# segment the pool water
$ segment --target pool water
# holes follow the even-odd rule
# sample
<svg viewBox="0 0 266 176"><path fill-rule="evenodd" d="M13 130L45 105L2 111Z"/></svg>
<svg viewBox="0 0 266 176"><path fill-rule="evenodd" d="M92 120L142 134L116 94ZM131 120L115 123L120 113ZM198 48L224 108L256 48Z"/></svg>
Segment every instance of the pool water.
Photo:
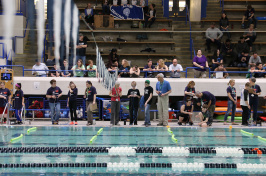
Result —
<svg viewBox="0 0 266 176"><path fill-rule="evenodd" d="M2 148L9 147L197 147L218 147L265 148L266 143L257 139L256 137L251 137L243 135L239 129L219 128L209 128L207 129L195 127L187 128L171 128L178 142L177 144L172 141L166 127L151 128L139 127L126 128L120 127L104 127L102 132L91 145L90 140L97 132L101 128L97 127L38 127L36 131L26 134L29 127L23 126L2 126L0 129L1 137L0 144ZM255 154L247 154L240 156L235 155L217 156L216 154L206 153L197 154L192 152L188 155L176 156L163 156L162 153L138 153L134 156L111 156L106 153L0 153L0 164L43 163L132 163L227 163L266 164L266 154L259 155ZM265 172L255 172L251 168L250 172L242 171L235 168L206 168L200 171L194 171L188 168L181 170L174 170L171 168L152 168L126 169L117 169L90 167L80 167L40 168L0 168L0 175L85 175L89 174L94 175L184 175L195 175L196 174L201 175L212 174L217 175L221 174L250 175L265 175ZM260 128L246 130L262 137L266 137L266 129ZM10 139L17 137L21 134L26 135L22 139L9 144Z"/></svg>

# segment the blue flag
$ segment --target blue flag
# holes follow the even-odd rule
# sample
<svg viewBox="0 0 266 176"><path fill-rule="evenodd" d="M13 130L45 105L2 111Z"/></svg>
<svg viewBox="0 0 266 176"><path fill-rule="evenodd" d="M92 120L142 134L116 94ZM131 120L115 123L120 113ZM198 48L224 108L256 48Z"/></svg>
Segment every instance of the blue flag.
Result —
<svg viewBox="0 0 266 176"><path fill-rule="evenodd" d="M114 16L115 19L139 19L143 20L144 18L143 12L143 8L141 7L129 5L125 5L123 6L112 6L110 7L111 15Z"/></svg>

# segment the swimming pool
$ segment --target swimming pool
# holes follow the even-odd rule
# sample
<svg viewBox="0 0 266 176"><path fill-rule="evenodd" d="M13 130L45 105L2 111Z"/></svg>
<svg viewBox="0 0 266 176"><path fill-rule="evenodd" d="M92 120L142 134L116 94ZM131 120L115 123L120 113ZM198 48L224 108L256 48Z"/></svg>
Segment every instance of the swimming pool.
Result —
<svg viewBox="0 0 266 176"><path fill-rule="evenodd" d="M155 128L135 127L104 127L102 133L98 135L96 140L90 145L90 139L98 133L99 127L79 127L75 126L71 127L38 127L36 131L26 134L29 127L25 126L16 127L8 126L10 127L2 126L0 129L1 134L0 149L0 175L78 175L76 174L85 175L89 174L94 175L136 175L166 175L170 174L174 175L215 174L232 174L265 175L266 169L266 154L236 154L234 151L230 153L219 153L218 149L224 150L229 147L239 150L236 148L264 148L266 144L255 137L246 136L240 133L240 129L218 128L209 128L207 129L194 127L188 128L170 128L178 140L177 144L173 142L166 128L162 127ZM245 130L266 138L266 129L258 128ZM21 133L25 135L19 140L9 144L10 139L19 136ZM229 165L230 168L207 168L210 167L226 167ZM242 164L259 164L257 165L240 165Z"/></svg>

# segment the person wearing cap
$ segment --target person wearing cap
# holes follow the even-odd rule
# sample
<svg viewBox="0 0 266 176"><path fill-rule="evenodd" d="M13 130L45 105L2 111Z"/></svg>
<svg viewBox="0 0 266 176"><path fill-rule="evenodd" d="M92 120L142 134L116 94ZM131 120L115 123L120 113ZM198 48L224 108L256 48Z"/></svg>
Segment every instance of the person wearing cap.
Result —
<svg viewBox="0 0 266 176"><path fill-rule="evenodd" d="M87 118L87 126L92 125L93 125L93 114L91 109L91 105L94 104L96 104L96 98L97 92L95 87L91 85L93 84L92 83L91 81L87 81L86 84L86 88L84 98L86 98L86 102Z"/></svg>
<svg viewBox="0 0 266 176"><path fill-rule="evenodd" d="M160 72L157 76L158 81L156 85L156 92L158 95L158 102L157 106L159 119L159 124L156 125L159 126L167 126L168 124L168 119L169 117L168 112L169 98L169 94L172 92L170 84L168 81L164 80L164 75L161 73Z"/></svg>
<svg viewBox="0 0 266 176"><path fill-rule="evenodd" d="M152 101L153 93L153 89L150 85L150 81L148 80L145 81L144 95L144 99L145 105L144 103L145 109L145 120L144 124L147 128L150 124L151 126L150 119L150 108Z"/></svg>
<svg viewBox="0 0 266 176"><path fill-rule="evenodd" d="M24 107L25 106L24 101L24 94L22 90L21 89L22 85L21 87L21 83L17 83L15 86L15 90L16 89L14 96L13 94L15 109L15 115L17 119L17 124L22 124L22 119L21 115L22 107Z"/></svg>
<svg viewBox="0 0 266 176"><path fill-rule="evenodd" d="M108 63L107 68L109 68L117 61L119 65L119 58L117 54L117 49L115 48L113 48L110 53L108 57Z"/></svg>
<svg viewBox="0 0 266 176"><path fill-rule="evenodd" d="M86 66L86 55L87 41L88 41L87 37L84 37L82 33L79 33L79 39L78 43L76 47L76 54L77 52L76 60L81 59L82 59L84 65Z"/></svg>
<svg viewBox="0 0 266 176"><path fill-rule="evenodd" d="M120 83L117 81L114 86L109 93L109 95L111 98L111 119L110 121L111 125L115 125L119 126L120 125L119 122L120 116L119 118L120 106L120 97L122 97L122 88L120 87Z"/></svg>
<svg viewBox="0 0 266 176"><path fill-rule="evenodd" d="M38 77L47 77L48 75L49 70L47 66L43 63L41 63L37 58L35 61L35 64L32 68L32 75L34 75Z"/></svg>

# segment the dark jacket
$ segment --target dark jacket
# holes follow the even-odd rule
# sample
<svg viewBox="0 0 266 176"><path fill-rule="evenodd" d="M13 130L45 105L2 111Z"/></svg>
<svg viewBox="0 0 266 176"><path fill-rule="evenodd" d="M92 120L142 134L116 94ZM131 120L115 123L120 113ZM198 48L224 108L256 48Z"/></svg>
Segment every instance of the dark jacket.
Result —
<svg viewBox="0 0 266 176"><path fill-rule="evenodd" d="M233 51L234 47L232 43L231 43L228 45L227 45L224 43L223 42L222 49L222 53L227 53L227 51L232 49Z"/></svg>
<svg viewBox="0 0 266 176"><path fill-rule="evenodd" d="M221 27L225 27L229 26L229 22L228 18L223 19L222 17L220 20L220 27L223 26Z"/></svg>
<svg viewBox="0 0 266 176"><path fill-rule="evenodd" d="M237 53L241 53L246 50L247 51L249 51L249 47L247 43L246 42L242 43L239 41L236 46L236 49Z"/></svg>

